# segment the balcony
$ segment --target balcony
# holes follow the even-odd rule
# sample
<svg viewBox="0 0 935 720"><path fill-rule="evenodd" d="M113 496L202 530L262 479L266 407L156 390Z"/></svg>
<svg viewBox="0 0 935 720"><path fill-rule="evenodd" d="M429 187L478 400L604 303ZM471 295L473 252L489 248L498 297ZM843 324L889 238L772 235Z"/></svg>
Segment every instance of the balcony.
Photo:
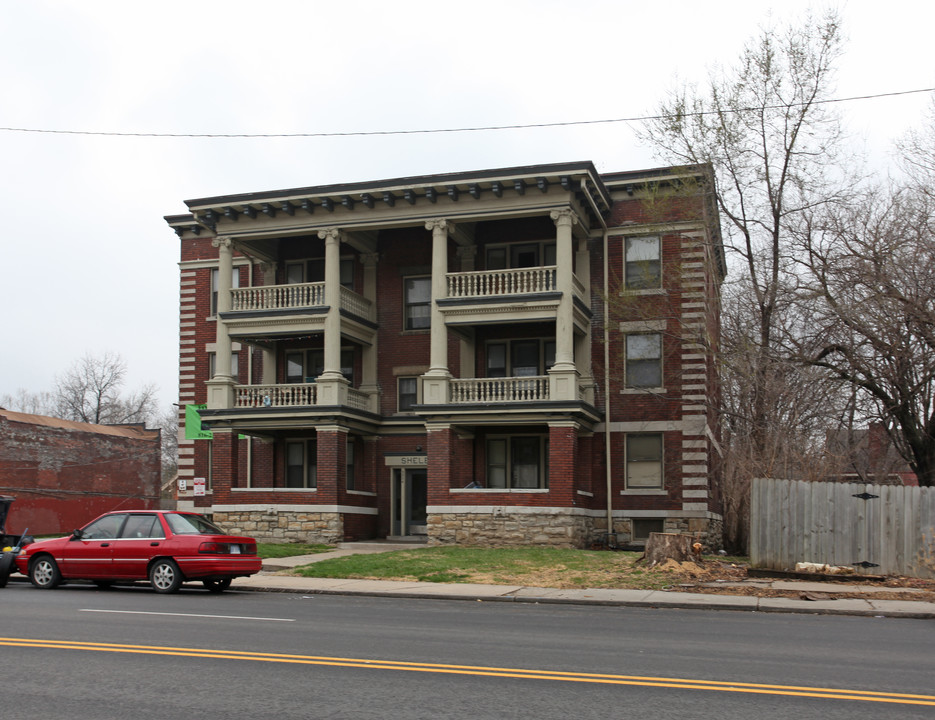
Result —
<svg viewBox="0 0 935 720"><path fill-rule="evenodd" d="M316 404L316 383L303 383L301 384L254 385L235 385L235 408L276 408L312 406Z"/></svg>
<svg viewBox="0 0 935 720"><path fill-rule="evenodd" d="M527 377L490 378L453 379L450 382L450 403L455 404L464 404L545 401L549 400L549 376L529 376Z"/></svg>
<svg viewBox="0 0 935 720"><path fill-rule="evenodd" d="M322 333L328 308L325 302L325 282L314 282L241 288L232 288L231 293L231 311L222 315L232 337L240 337ZM376 324L376 315L374 304L365 297L342 286L340 290L340 307L343 321L342 333L348 337L363 342L372 342Z"/></svg>
<svg viewBox="0 0 935 720"><path fill-rule="evenodd" d="M543 321L554 320L562 295L561 289L557 287L557 266L542 266L529 268L448 273L446 277L448 295L438 303L444 313L448 324L470 324L490 321L495 317L504 322ZM583 285L574 275L571 290L580 308L589 308L590 303ZM576 315L576 320L582 327L587 324L585 313L579 311Z"/></svg>

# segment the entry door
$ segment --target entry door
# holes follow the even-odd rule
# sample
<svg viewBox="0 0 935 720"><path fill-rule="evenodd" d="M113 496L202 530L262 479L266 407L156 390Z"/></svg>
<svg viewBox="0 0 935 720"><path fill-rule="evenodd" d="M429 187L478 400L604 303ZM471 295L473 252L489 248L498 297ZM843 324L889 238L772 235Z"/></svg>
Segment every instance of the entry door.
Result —
<svg viewBox="0 0 935 720"><path fill-rule="evenodd" d="M392 534L400 536L421 535L427 534L426 522L427 518L427 472L423 469L393 469L393 492L392 505L393 509L392 526Z"/></svg>

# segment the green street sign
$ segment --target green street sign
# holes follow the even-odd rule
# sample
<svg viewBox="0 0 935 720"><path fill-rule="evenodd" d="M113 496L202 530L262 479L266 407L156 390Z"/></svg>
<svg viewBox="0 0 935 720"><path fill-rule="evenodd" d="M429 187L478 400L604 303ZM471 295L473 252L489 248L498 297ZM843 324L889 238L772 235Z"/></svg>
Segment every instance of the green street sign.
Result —
<svg viewBox="0 0 935 720"><path fill-rule="evenodd" d="M199 412L207 407L206 404L187 404L185 411L185 438L190 440L207 439L213 439L213 431L202 429L201 418Z"/></svg>

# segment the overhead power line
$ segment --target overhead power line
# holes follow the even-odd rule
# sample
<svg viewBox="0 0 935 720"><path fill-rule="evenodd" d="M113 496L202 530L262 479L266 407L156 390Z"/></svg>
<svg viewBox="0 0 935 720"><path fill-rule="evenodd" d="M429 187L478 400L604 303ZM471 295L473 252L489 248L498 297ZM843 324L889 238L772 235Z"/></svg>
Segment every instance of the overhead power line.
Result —
<svg viewBox="0 0 935 720"><path fill-rule="evenodd" d="M409 135L478 132L530 129L653 121L671 118L671 115L648 115L621 118L498 125L451 128L333 132L261 133L175 133L100 131L9 127L0 127L0 131L44 134L120 137L187 138L316 138ZM797 103L683 113L681 117L698 117L728 113L756 112L823 104L840 103L931 92L935 92L935 87L911 90Z"/></svg>

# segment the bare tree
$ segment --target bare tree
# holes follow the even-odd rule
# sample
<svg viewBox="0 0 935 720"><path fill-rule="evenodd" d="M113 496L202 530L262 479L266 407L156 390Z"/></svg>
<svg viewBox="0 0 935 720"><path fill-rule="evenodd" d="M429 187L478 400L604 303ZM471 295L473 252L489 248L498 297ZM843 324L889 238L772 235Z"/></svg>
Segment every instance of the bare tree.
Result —
<svg viewBox="0 0 935 720"><path fill-rule="evenodd" d="M852 207L827 209L806 228L802 299L811 309L811 331L795 346L800 358L849 386L867 405L866 417L881 422L923 486L935 486L935 273L935 198L921 185L873 190Z"/></svg>
<svg viewBox="0 0 935 720"><path fill-rule="evenodd" d="M0 397L0 407L16 412L40 415L49 415L53 413L54 403L53 397L49 392L43 391L34 393L20 388L13 394L6 394Z"/></svg>
<svg viewBox="0 0 935 720"><path fill-rule="evenodd" d="M745 519L728 517L732 512L744 512L750 477L772 474L789 465L776 453L782 448L803 449L802 418L815 416L815 408L800 407L812 397L800 384L814 378L788 369L782 341L801 317L795 310L796 268L792 233L816 207L844 199L847 187L839 170L842 132L838 117L823 101L831 98L835 63L841 52L841 33L837 16L832 12L817 20L807 17L799 24L780 29L766 28L743 49L738 66L712 75L706 90L684 85L663 102L640 135L667 164L712 164L716 179L715 199L721 215L730 272L735 278L724 287L724 323L721 336L719 362L723 374L725 401L725 483L723 489L728 546L743 548ZM787 405L793 396L797 405Z"/></svg>
<svg viewBox="0 0 935 720"><path fill-rule="evenodd" d="M139 390L125 395L121 394L125 380L126 365L121 356L110 352L98 357L87 355L77 361L73 367L58 378L53 392L55 416L76 421L97 424L151 423L157 419L156 390L155 385L147 385Z"/></svg>

